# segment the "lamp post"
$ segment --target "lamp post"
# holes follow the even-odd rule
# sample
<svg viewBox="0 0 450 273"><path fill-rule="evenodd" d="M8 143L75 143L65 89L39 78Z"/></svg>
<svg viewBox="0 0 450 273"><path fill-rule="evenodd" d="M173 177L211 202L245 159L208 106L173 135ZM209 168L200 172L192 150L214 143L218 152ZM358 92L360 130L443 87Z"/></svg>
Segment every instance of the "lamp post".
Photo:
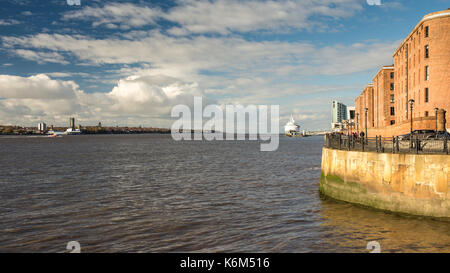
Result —
<svg viewBox="0 0 450 273"><path fill-rule="evenodd" d="M357 113L356 115L357 117L357 121L356 126L358 137L359 135L359 113Z"/></svg>
<svg viewBox="0 0 450 273"><path fill-rule="evenodd" d="M411 136L412 138L413 128L413 106L415 101L413 100L415 99L410 99L409 101L410 107L410 111L411 127Z"/></svg>
<svg viewBox="0 0 450 273"><path fill-rule="evenodd" d="M367 138L368 137L367 132L367 118L368 110L370 109L366 108L365 109L365 137Z"/></svg>
<svg viewBox="0 0 450 273"><path fill-rule="evenodd" d="M437 139L438 127L438 112L439 108L435 107L437 108L434 108L435 112L435 116L436 128L436 137Z"/></svg>

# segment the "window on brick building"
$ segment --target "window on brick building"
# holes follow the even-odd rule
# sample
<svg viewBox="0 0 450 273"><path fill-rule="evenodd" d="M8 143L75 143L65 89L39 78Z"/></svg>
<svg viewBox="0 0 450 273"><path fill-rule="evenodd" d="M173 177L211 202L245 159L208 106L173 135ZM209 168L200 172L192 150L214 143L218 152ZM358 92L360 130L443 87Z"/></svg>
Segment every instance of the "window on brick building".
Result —
<svg viewBox="0 0 450 273"><path fill-rule="evenodd" d="M425 47L425 58L429 58L429 47L427 44Z"/></svg>
<svg viewBox="0 0 450 273"><path fill-rule="evenodd" d="M390 90L394 90L394 83L391 83L390 86Z"/></svg>
<svg viewBox="0 0 450 273"><path fill-rule="evenodd" d="M395 123L395 120L391 120L390 123L392 125L396 124Z"/></svg>
<svg viewBox="0 0 450 273"><path fill-rule="evenodd" d="M425 79L426 81L429 80L429 66L425 66Z"/></svg>
<svg viewBox="0 0 450 273"><path fill-rule="evenodd" d="M394 94L391 94L390 97L390 102L393 103L394 103L395 100L393 99L395 99Z"/></svg>
<svg viewBox="0 0 450 273"><path fill-rule="evenodd" d="M394 79L394 72L391 72L390 74L390 78L393 79Z"/></svg>
<svg viewBox="0 0 450 273"><path fill-rule="evenodd" d="M425 88L425 93L424 97L425 99L425 103L429 102L429 88Z"/></svg>
<svg viewBox="0 0 450 273"><path fill-rule="evenodd" d="M395 115L395 108L394 107L390 107L390 115L393 116Z"/></svg>
<svg viewBox="0 0 450 273"><path fill-rule="evenodd" d="M427 25L425 28L425 37L429 37L429 28Z"/></svg>
<svg viewBox="0 0 450 273"><path fill-rule="evenodd" d="M428 117L429 116L429 112L427 111L425 111L425 117Z"/></svg>

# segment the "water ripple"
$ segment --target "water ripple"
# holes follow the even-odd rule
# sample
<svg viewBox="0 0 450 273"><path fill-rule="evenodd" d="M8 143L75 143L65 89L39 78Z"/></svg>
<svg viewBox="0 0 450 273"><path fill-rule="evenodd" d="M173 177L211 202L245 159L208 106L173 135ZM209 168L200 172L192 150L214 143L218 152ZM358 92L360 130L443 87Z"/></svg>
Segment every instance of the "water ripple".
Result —
<svg viewBox="0 0 450 273"><path fill-rule="evenodd" d="M17 137L13 138L0 138L0 153L7 156L0 157L0 198L0 252L64 252L67 242L75 240L80 242L83 252L366 252L367 241L378 240L384 252L450 252L450 223L415 217L409 217L363 208L349 204L321 199L318 192L320 172L322 137L299 139L281 138L278 152L260 153L258 142L242 141L196 141L176 142L166 135L118 135L114 136L82 136L53 139Z"/></svg>

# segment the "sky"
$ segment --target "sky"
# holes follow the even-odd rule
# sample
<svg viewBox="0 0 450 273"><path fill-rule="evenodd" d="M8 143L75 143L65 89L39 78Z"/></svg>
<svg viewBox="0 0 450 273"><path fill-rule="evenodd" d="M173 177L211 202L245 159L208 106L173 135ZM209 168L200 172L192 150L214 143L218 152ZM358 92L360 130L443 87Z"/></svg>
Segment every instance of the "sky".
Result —
<svg viewBox="0 0 450 273"><path fill-rule="evenodd" d="M392 54L421 18L429 13L450 8L450 0L381 0L381 5L369 5L366 0L304 0L278 1L250 0L246 1L226 0L209 1L177 0L148 1L138 0L80 0L81 5L69 5L67 0L1 0L0 11L0 125L16 124L35 127L39 121L59 126L67 125L70 116L76 117L77 124L88 125L131 126L170 127L174 120L170 115L171 109L178 104L193 105L193 96L202 96L205 104L280 105L280 126L288 121L291 114L303 130L328 130L331 125L331 102L336 99L350 106L380 68L393 63Z"/></svg>

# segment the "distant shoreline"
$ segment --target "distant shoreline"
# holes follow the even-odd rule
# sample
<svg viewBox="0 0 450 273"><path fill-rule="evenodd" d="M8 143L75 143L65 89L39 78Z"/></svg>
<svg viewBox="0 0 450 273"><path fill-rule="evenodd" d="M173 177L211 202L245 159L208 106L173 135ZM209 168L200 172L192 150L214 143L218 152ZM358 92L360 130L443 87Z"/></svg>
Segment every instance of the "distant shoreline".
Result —
<svg viewBox="0 0 450 273"><path fill-rule="evenodd" d="M152 133L108 133L88 134L81 133L83 134L62 135L65 137L68 136L70 137L75 136L88 136L101 135L105 136L110 135L168 135L171 133L165 133L156 132ZM0 138L14 137L35 138L48 138L52 136L48 134L0 134Z"/></svg>
<svg viewBox="0 0 450 273"><path fill-rule="evenodd" d="M79 128L81 131L81 135L90 135L99 134L103 135L112 134L170 134L172 130L165 128L154 128L150 127L146 128L140 127L100 127L88 126ZM65 127L56 127L50 128L45 131L40 131L35 127L6 126L0 126L0 135L33 136L40 136L51 135L50 131L60 132L64 132L68 129Z"/></svg>

